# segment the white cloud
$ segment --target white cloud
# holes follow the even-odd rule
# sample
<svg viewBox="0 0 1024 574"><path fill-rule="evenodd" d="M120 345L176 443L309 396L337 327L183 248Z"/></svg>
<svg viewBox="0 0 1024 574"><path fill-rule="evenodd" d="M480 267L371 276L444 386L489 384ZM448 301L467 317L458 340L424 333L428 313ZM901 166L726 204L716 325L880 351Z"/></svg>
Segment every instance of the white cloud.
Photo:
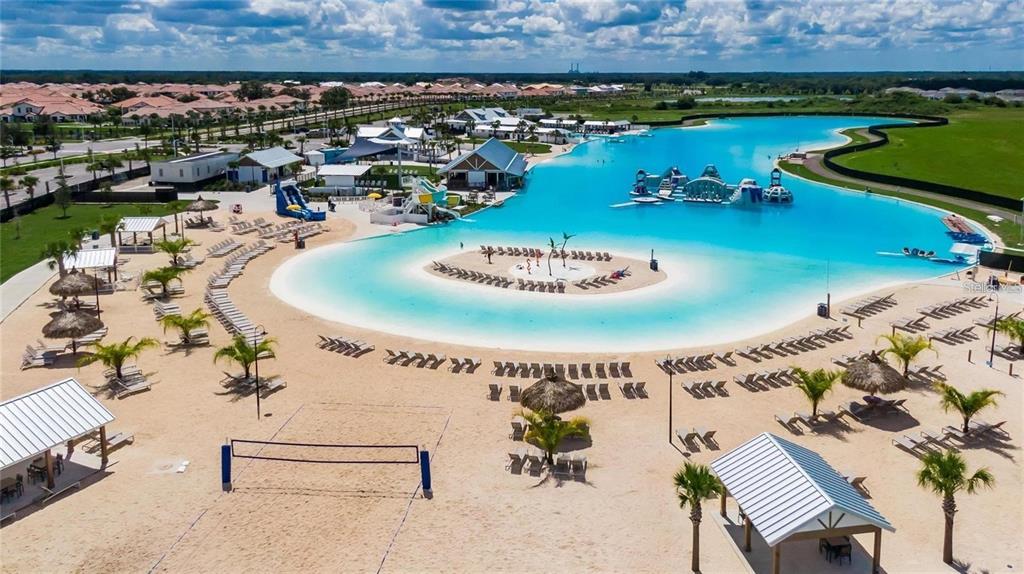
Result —
<svg viewBox="0 0 1024 574"><path fill-rule="evenodd" d="M147 14L115 14L108 17L108 25L112 26L116 30L132 32L154 32L158 30L157 27Z"/></svg>

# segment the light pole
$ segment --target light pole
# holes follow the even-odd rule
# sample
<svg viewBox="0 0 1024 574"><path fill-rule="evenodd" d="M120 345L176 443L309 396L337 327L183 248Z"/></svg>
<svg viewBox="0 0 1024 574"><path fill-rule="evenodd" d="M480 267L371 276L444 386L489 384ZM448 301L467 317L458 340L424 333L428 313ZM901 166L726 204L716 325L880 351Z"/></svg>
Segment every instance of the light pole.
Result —
<svg viewBox="0 0 1024 574"><path fill-rule="evenodd" d="M265 329L262 324L254 328L253 333L253 343L255 374L255 387L256 403L258 420L261 420L260 390L259 363L258 338L259 337L266 334Z"/></svg>
<svg viewBox="0 0 1024 574"><path fill-rule="evenodd" d="M668 427L669 443L672 443L673 398L673 371L670 365L670 357L667 355L664 363L669 376L669 390L668 413Z"/></svg>
<svg viewBox="0 0 1024 574"><path fill-rule="evenodd" d="M990 295L995 297L995 313L991 327L992 333L992 337L990 343L990 355L989 364L990 368L994 368L994 352L997 329L996 329L999 318L998 308L999 302L999 297L998 292L990 288Z"/></svg>

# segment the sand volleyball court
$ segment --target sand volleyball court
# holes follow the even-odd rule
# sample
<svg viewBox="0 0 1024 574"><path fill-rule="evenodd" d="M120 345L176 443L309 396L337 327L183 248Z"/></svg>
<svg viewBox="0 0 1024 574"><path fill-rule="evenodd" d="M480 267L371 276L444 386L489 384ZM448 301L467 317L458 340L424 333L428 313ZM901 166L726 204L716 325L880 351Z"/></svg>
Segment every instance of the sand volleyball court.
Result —
<svg viewBox="0 0 1024 574"><path fill-rule="evenodd" d="M236 443L233 464L234 490L221 496L191 525L157 565L154 571L183 572L267 572L341 569L346 571L377 572L412 503L421 502L419 465L415 448L336 448ZM264 440L285 443L372 445L416 445L435 453L449 419L449 409L434 407L318 403L302 405L278 430L269 434ZM317 463L245 458L251 456L328 461Z"/></svg>

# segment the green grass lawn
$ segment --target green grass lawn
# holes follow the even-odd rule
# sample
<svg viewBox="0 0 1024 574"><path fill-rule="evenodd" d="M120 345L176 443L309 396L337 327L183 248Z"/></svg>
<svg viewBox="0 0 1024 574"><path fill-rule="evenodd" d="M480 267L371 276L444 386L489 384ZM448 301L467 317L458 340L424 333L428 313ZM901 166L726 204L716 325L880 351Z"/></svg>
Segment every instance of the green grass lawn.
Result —
<svg viewBox="0 0 1024 574"><path fill-rule="evenodd" d="M103 216L118 217L140 215L139 206L134 204L114 204L110 207L100 204L73 204L67 211L67 218L63 218L60 208L55 205L47 206L0 225L0 283L41 260L40 254L48 243L62 239L69 239L69 232L77 227L92 231ZM152 210L149 214L156 216L171 213L164 204L149 204ZM16 238L20 227L20 238Z"/></svg>
<svg viewBox="0 0 1024 574"><path fill-rule="evenodd" d="M989 213L981 210L973 209L950 203L941 200L882 190L873 187L872 193L905 199L943 209L962 215L982 225L1002 239L1006 247L1015 248L1021 237L1021 226L1010 220L1005 219L998 223L993 222L986 217ZM838 180L823 176L809 170L802 165L785 162L780 162L780 167L787 172L813 181L859 191L865 191L866 186Z"/></svg>
<svg viewBox="0 0 1024 574"><path fill-rule="evenodd" d="M1017 199L1024 195L1024 191L1016 183L1024 169L1024 108L979 107L974 109L956 112L949 115L950 122L947 127L889 130L890 143L879 148L837 157L834 161L845 166L866 171L952 185Z"/></svg>

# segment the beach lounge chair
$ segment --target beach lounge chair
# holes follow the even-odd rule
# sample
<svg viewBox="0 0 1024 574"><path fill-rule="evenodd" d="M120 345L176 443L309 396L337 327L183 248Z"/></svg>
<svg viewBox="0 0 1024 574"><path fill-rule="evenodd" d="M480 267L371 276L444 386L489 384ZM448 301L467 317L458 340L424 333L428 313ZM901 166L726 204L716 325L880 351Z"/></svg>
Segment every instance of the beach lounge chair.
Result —
<svg viewBox="0 0 1024 574"><path fill-rule="evenodd" d="M570 379L578 379L580 378L577 364L571 362L568 366L568 375Z"/></svg>
<svg viewBox="0 0 1024 574"><path fill-rule="evenodd" d="M706 430L702 428L698 427L694 429L696 433L700 436L700 438L707 446L711 446L715 445L714 437L716 433L716 430Z"/></svg>
<svg viewBox="0 0 1024 574"><path fill-rule="evenodd" d="M513 402L519 402L520 398L521 391L519 385L509 385L509 400Z"/></svg>
<svg viewBox="0 0 1024 574"><path fill-rule="evenodd" d="M693 440L699 437L698 433L691 429L678 428L680 429L676 429L676 436L685 444L689 443Z"/></svg>
<svg viewBox="0 0 1024 574"><path fill-rule="evenodd" d="M496 401L500 400L501 392L501 385L495 384L491 383L493 384L489 384L489 400Z"/></svg>
<svg viewBox="0 0 1024 574"><path fill-rule="evenodd" d="M596 384L592 383L585 384L585 390L588 400L595 401L599 400L599 396L597 392Z"/></svg>
<svg viewBox="0 0 1024 574"><path fill-rule="evenodd" d="M645 387L646 383L645 381L634 382L634 393L637 397L642 398L648 398L648 394Z"/></svg>
<svg viewBox="0 0 1024 574"><path fill-rule="evenodd" d="M581 454L577 454L572 457L570 464L571 466L571 472L574 480L585 481L585 477L587 466L587 457Z"/></svg>
<svg viewBox="0 0 1024 574"><path fill-rule="evenodd" d="M623 396L627 398L635 398L632 382L624 382L626 383L619 382L618 386Z"/></svg>
<svg viewBox="0 0 1024 574"><path fill-rule="evenodd" d="M556 478L563 479L570 479L570 462L571 460L568 454L559 454L556 458L553 474Z"/></svg>
<svg viewBox="0 0 1024 574"><path fill-rule="evenodd" d="M632 378L633 376L631 369L631 362L622 362L619 366L619 370L622 376L626 378Z"/></svg>
<svg viewBox="0 0 1024 574"><path fill-rule="evenodd" d="M609 387L608 383L598 383L598 393L602 400L608 400L612 398L609 392Z"/></svg>
<svg viewBox="0 0 1024 574"><path fill-rule="evenodd" d="M714 383L714 391L718 394L723 396L728 395L728 391L725 388L727 381L721 380Z"/></svg>
<svg viewBox="0 0 1024 574"><path fill-rule="evenodd" d="M594 378L591 369L591 363L582 363L581 366L581 373L583 377L589 379Z"/></svg>
<svg viewBox="0 0 1024 574"><path fill-rule="evenodd" d="M595 363L595 369L597 378L602 379L607 379L608 377L606 372L604 363Z"/></svg>
<svg viewBox="0 0 1024 574"><path fill-rule="evenodd" d="M788 430L794 432L796 428L796 423L801 420L798 415L794 414L792 416L783 414L776 414L774 419L778 422Z"/></svg>
<svg viewBox="0 0 1024 574"><path fill-rule="evenodd" d="M512 431L510 437L513 440L522 440L526 430L526 424L525 420L518 416L512 419L511 424Z"/></svg>
<svg viewBox="0 0 1024 574"><path fill-rule="evenodd" d="M919 453L919 449L923 448L923 443L907 435L902 435L899 437L895 437L891 439L892 444L916 455Z"/></svg>

